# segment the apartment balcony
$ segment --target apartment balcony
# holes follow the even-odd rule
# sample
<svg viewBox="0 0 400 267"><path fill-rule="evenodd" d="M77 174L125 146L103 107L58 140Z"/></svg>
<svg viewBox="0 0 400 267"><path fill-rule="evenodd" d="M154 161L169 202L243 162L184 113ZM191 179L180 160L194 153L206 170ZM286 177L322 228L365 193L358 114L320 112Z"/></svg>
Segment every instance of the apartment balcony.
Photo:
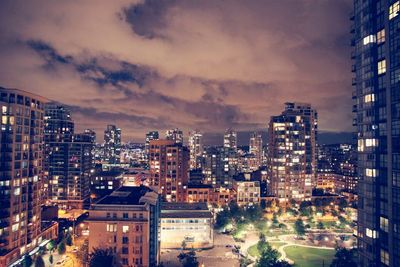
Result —
<svg viewBox="0 0 400 267"><path fill-rule="evenodd" d="M352 78L352 86L358 85L357 84L357 82L356 78Z"/></svg>
<svg viewBox="0 0 400 267"><path fill-rule="evenodd" d="M351 70L353 73L356 72L356 65L352 65Z"/></svg>
<svg viewBox="0 0 400 267"><path fill-rule="evenodd" d="M351 54L351 59L355 59L356 58L356 54L355 51L352 51Z"/></svg>
<svg viewBox="0 0 400 267"><path fill-rule="evenodd" d="M349 14L349 19L352 21L354 21L355 17L355 15L354 11L351 11Z"/></svg>

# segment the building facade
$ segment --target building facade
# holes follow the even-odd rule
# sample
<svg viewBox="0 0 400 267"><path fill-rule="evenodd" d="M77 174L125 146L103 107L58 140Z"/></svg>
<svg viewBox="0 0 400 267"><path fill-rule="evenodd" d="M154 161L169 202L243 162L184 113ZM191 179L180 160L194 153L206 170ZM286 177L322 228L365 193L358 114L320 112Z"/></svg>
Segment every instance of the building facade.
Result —
<svg viewBox="0 0 400 267"><path fill-rule="evenodd" d="M260 203L260 182L258 181L247 181L243 180L245 181L235 181L234 184L234 188L236 195L236 203L240 206L250 206L255 205Z"/></svg>
<svg viewBox="0 0 400 267"><path fill-rule="evenodd" d="M65 106L54 103L50 103L45 106L45 135L44 135L46 154L45 159L45 167L46 181L48 185L48 198L51 202L59 204L61 208L68 209L73 208L82 209L89 199L90 193L89 185L94 163L93 158L93 151L94 141L93 132L78 134L74 134L74 124L69 111Z"/></svg>
<svg viewBox="0 0 400 267"><path fill-rule="evenodd" d="M203 145L203 137L202 133L196 130L197 131L190 132L189 135L189 140L190 160L190 169L198 169L202 167L202 163Z"/></svg>
<svg viewBox="0 0 400 267"><path fill-rule="evenodd" d="M117 254L121 262L122 266L147 267L157 266L159 262L160 247L159 236L159 224L160 204L158 194L149 188L144 186L137 187L122 187L102 199L91 207L88 220L90 232L89 239L89 253L95 248L110 249Z"/></svg>
<svg viewBox="0 0 400 267"><path fill-rule="evenodd" d="M227 129L224 134L224 148L232 149L235 151L237 151L237 132L232 129Z"/></svg>
<svg viewBox="0 0 400 267"><path fill-rule="evenodd" d="M311 200L312 189L316 184L316 143L317 121L317 113L309 104L297 103L286 103L285 111L280 115L271 117L269 125L269 140L268 149L270 189L270 194L276 196L281 201L286 201L293 199L298 201Z"/></svg>
<svg viewBox="0 0 400 267"><path fill-rule="evenodd" d="M165 136L167 140L171 140L178 144L184 145L183 144L183 131L177 128L169 130L167 130Z"/></svg>
<svg viewBox="0 0 400 267"><path fill-rule="evenodd" d="M256 160L256 164L259 168L262 165L263 161L263 144L262 137L261 133L257 132L253 132L250 137L249 148L249 153L253 155L255 155L254 156Z"/></svg>
<svg viewBox="0 0 400 267"><path fill-rule="evenodd" d="M0 246L0 266L5 266L16 260L22 255L31 251L39 244L41 231L41 196L43 176L44 146L44 104L48 101L43 97L20 90L0 87L1 126L0 133Z"/></svg>
<svg viewBox="0 0 400 267"><path fill-rule="evenodd" d="M152 140L150 143L150 182L149 180L150 185L158 187L159 191L166 201L173 202L183 202L185 199L185 191L188 183L189 155L189 151L179 143L177 143L173 140Z"/></svg>
<svg viewBox="0 0 400 267"><path fill-rule="evenodd" d="M352 38L351 43L353 47L352 57L353 61L353 93L355 118L354 123L357 128L358 148L358 172L359 176L358 187L358 252L360 256L360 266L400 266L400 144L400 34L400 1L389 0L369 1L354 0L354 12L351 16L352 24Z"/></svg>
<svg viewBox="0 0 400 267"><path fill-rule="evenodd" d="M186 248L213 248L213 216L206 203L163 203L161 207L161 248L166 248L173 249L182 248L182 244L186 244Z"/></svg>
<svg viewBox="0 0 400 267"><path fill-rule="evenodd" d="M115 125L107 125L107 127L105 131L104 132L104 161L108 163L113 165L116 164L116 165L120 164L121 150L121 129L116 127Z"/></svg>
<svg viewBox="0 0 400 267"><path fill-rule="evenodd" d="M145 145L145 154L147 159L149 158L150 148L150 141L153 140L158 140L159 138L159 132L157 131L151 131L147 133L146 132Z"/></svg>

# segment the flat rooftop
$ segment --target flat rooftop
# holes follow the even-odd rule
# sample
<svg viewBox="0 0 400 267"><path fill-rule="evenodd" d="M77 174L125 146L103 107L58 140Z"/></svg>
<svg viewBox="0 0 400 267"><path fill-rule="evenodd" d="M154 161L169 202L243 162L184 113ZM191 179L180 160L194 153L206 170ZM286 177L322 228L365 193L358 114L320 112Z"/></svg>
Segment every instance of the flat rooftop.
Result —
<svg viewBox="0 0 400 267"><path fill-rule="evenodd" d="M175 203L163 202L161 205L161 218L212 218L213 216L206 203Z"/></svg>
<svg viewBox="0 0 400 267"><path fill-rule="evenodd" d="M134 187L123 186L119 188L113 192L109 195L104 197L98 201L95 205L137 205L144 204L139 201L139 200L149 192L154 192L150 188L142 185L135 187Z"/></svg>

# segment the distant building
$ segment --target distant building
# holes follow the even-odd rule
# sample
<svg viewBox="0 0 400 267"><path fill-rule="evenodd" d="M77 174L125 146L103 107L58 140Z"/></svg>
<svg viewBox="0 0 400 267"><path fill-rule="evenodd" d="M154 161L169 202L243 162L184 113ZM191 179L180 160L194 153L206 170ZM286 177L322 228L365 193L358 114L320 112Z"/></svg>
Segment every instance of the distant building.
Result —
<svg viewBox="0 0 400 267"><path fill-rule="evenodd" d="M90 189L91 193L96 195L96 198L100 198L110 194L117 189L123 185L123 172L119 170L115 169L114 170L106 171L99 171L93 174L90 180Z"/></svg>
<svg viewBox="0 0 400 267"><path fill-rule="evenodd" d="M280 115L276 116L272 116L269 125L269 138L268 151L270 184L269 189L271 194L275 196L281 201L288 201L292 199L300 201L311 199L312 189L316 184L316 157L317 113L309 104L295 103L287 103L284 112Z"/></svg>
<svg viewBox="0 0 400 267"><path fill-rule="evenodd" d="M254 156L256 160L256 164L259 168L262 165L263 161L263 144L262 137L261 133L257 132L255 132L251 134L250 138L249 149L249 153L253 155L255 155Z"/></svg>
<svg viewBox="0 0 400 267"><path fill-rule="evenodd" d="M196 130L197 131L190 132L189 135L189 140L190 160L190 169L197 169L202 167L202 157L201 159L203 152L203 140L202 142L203 137L202 133Z"/></svg>
<svg viewBox="0 0 400 267"><path fill-rule="evenodd" d="M227 205L232 201L236 201L236 195L235 190L221 187L213 187L212 185L196 184L189 184L186 193L186 198L185 202L190 203L194 203L201 202L208 203L208 205L214 205L220 207Z"/></svg>
<svg viewBox="0 0 400 267"><path fill-rule="evenodd" d="M174 249L181 248L183 242L185 243L187 248L209 248L213 247L213 216L206 203L162 203L161 210L161 248L169 248Z"/></svg>
<svg viewBox="0 0 400 267"><path fill-rule="evenodd" d="M107 127L105 131L104 132L104 161L109 164L116 164L116 165L120 164L121 144L121 129L116 127L115 125L107 125Z"/></svg>
<svg viewBox="0 0 400 267"><path fill-rule="evenodd" d="M151 267L156 266L159 262L160 245L158 237L159 235L159 227L160 205L158 194L147 187L143 186L137 187L122 187L105 197L95 204L92 205L88 219L90 231L89 240L89 252L96 248L111 248L119 257L123 266L136 266Z"/></svg>
<svg viewBox="0 0 400 267"><path fill-rule="evenodd" d="M170 202L183 202L185 199L185 192L188 182L188 172L189 152L187 148L178 143L173 140L152 140L150 143L150 178L149 182L151 186L156 186L163 197Z"/></svg>
<svg viewBox="0 0 400 267"><path fill-rule="evenodd" d="M150 150L150 141L153 140L158 140L159 138L159 132L157 131L151 131L146 134L145 145L145 154L148 160L149 156Z"/></svg>
<svg viewBox="0 0 400 267"><path fill-rule="evenodd" d="M171 140L178 144L184 145L183 144L183 133L181 129L175 128L176 129L167 130L165 135L167 140Z"/></svg>
<svg viewBox="0 0 400 267"><path fill-rule="evenodd" d="M203 172L205 176L205 182L203 183L232 188L232 177L237 174L238 159L237 154L232 148L216 147L208 147L204 153L204 159Z"/></svg>
<svg viewBox="0 0 400 267"><path fill-rule="evenodd" d="M228 129L225 131L224 138L224 148L233 149L236 153L237 147L237 132L232 129Z"/></svg>

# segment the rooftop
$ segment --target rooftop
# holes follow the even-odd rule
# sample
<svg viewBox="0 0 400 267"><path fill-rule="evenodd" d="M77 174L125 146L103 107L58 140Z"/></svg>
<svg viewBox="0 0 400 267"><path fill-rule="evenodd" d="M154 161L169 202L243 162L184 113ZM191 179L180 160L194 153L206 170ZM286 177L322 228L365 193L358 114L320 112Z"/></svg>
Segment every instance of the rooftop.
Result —
<svg viewBox="0 0 400 267"><path fill-rule="evenodd" d="M140 185L141 186L133 187L123 186L113 192L109 195L99 200L95 205L139 205L144 204L142 197L149 196L149 194L157 194L153 190L146 186Z"/></svg>
<svg viewBox="0 0 400 267"><path fill-rule="evenodd" d="M208 207L206 203L189 203L179 202L175 203L169 202L164 202L161 204L161 208L162 212L167 211L165 212L174 211L209 211Z"/></svg>

